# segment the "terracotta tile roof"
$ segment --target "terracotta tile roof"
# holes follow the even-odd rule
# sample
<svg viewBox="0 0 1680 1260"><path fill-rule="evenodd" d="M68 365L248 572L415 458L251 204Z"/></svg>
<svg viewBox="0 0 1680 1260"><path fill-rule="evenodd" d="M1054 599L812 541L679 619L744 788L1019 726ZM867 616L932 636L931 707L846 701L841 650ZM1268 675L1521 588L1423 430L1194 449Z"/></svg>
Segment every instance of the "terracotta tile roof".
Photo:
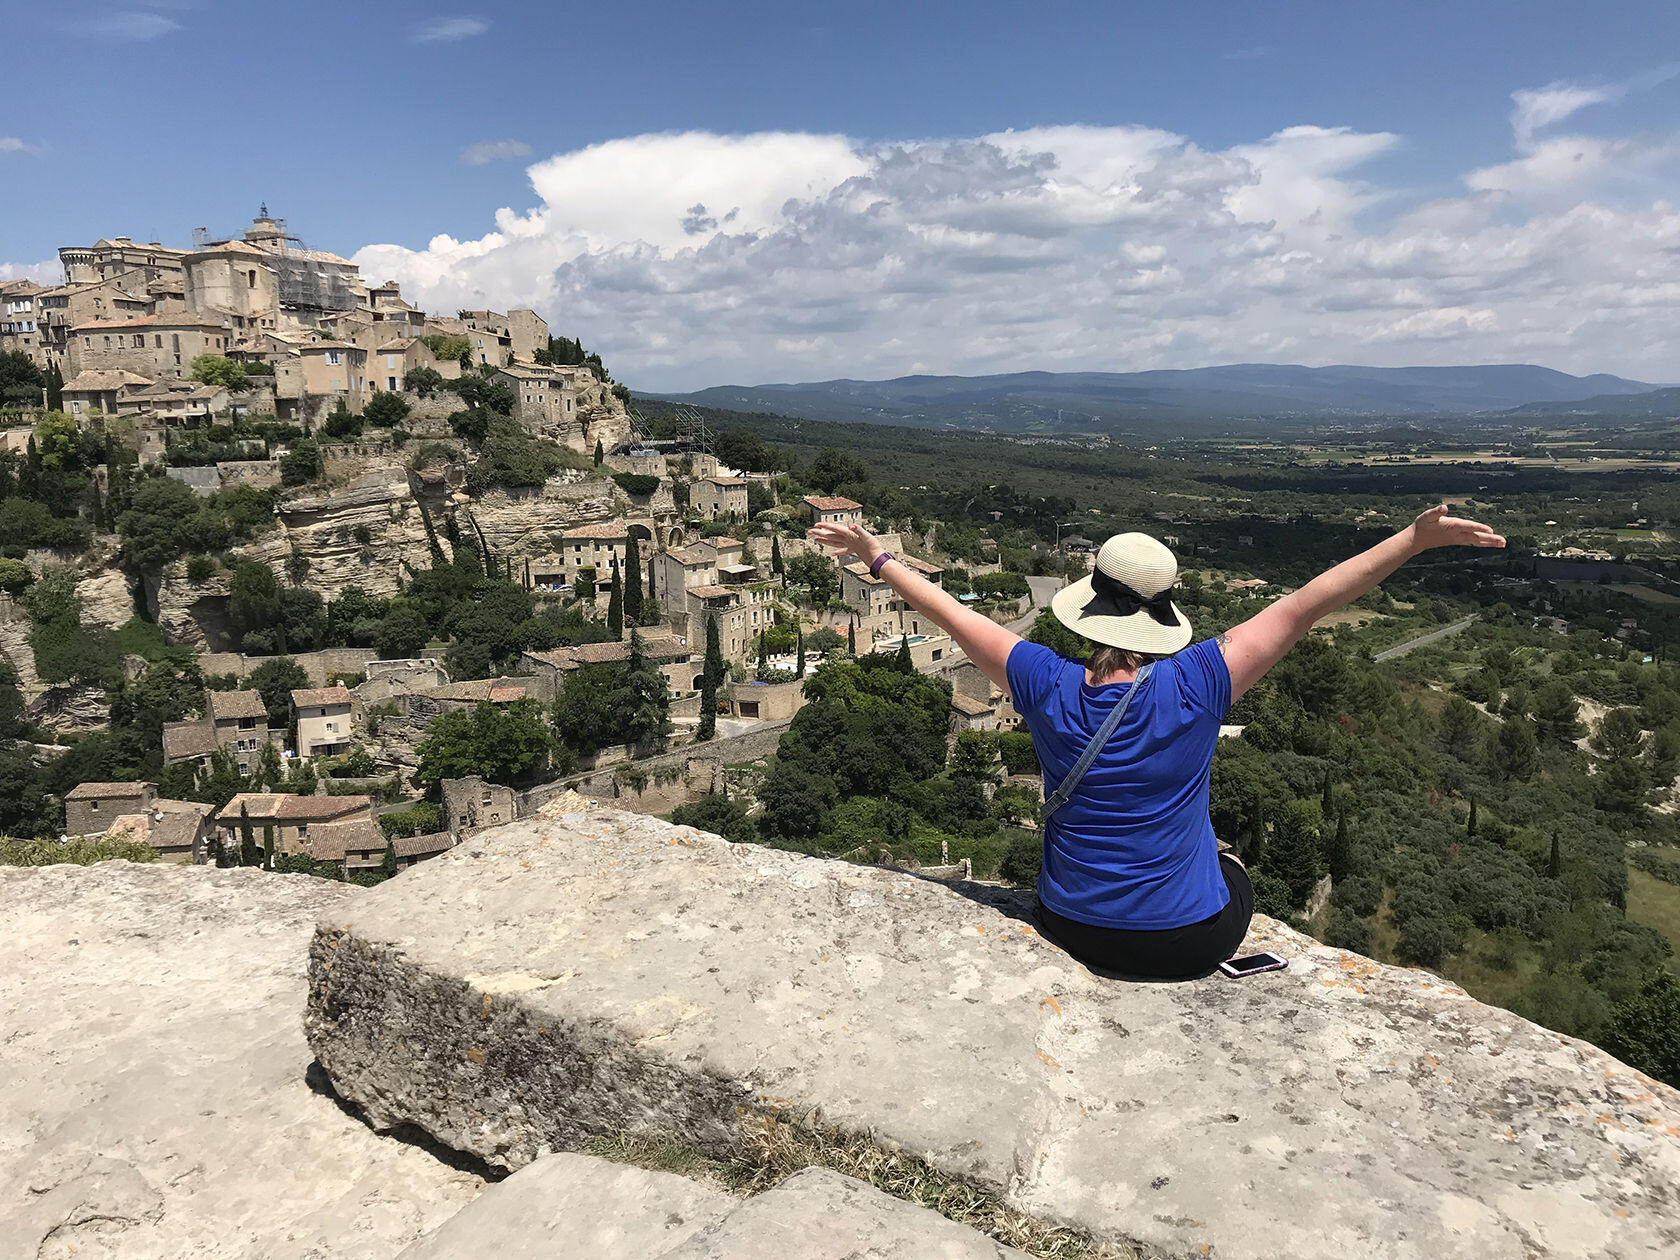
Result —
<svg viewBox="0 0 1680 1260"><path fill-rule="evenodd" d="M567 531L562 535L562 539L585 538L618 539L627 537L627 526L622 522L598 522L577 527Z"/></svg>
<svg viewBox="0 0 1680 1260"><path fill-rule="evenodd" d="M377 348L377 353L398 352L405 352L414 346L420 344L417 338L405 337L384 343Z"/></svg>
<svg viewBox="0 0 1680 1260"><path fill-rule="evenodd" d="M155 314L119 320L94 321L74 326L71 330L73 333L101 331L111 329L137 327L214 329L218 331L226 331L226 326L219 323L187 317L179 318Z"/></svg>
<svg viewBox="0 0 1680 1260"><path fill-rule="evenodd" d="M187 721L167 723L162 727L162 747L166 762L188 758L208 756L216 751L218 744L212 723L205 719L195 719Z"/></svg>
<svg viewBox="0 0 1680 1260"><path fill-rule="evenodd" d="M527 689L523 686L492 686L489 691L488 698L492 703L510 703L526 697Z"/></svg>
<svg viewBox="0 0 1680 1260"><path fill-rule="evenodd" d="M718 551L743 548L743 543L739 540L726 536L716 536L711 538L705 538L698 541L695 546L709 546Z"/></svg>
<svg viewBox="0 0 1680 1260"><path fill-rule="evenodd" d="M291 703L298 708L317 706L349 705L351 701L351 695L344 685L340 684L332 687L309 689L296 689L291 692Z"/></svg>
<svg viewBox="0 0 1680 1260"><path fill-rule="evenodd" d="M698 479L702 482L708 483L722 487L742 487L747 484L745 478L729 476L715 475Z"/></svg>
<svg viewBox="0 0 1680 1260"><path fill-rule="evenodd" d="M848 498L824 496L805 496L802 502L819 511L842 511L861 510L862 505Z"/></svg>
<svg viewBox="0 0 1680 1260"><path fill-rule="evenodd" d="M366 854L382 853L388 842L379 826L370 818L358 818L343 821L319 823L311 826L303 841L310 855L318 861L343 861L349 853Z"/></svg>
<svg viewBox="0 0 1680 1260"><path fill-rule="evenodd" d="M131 838L161 851L191 850L198 838L204 820L213 808L205 804L170 800L158 800L147 811L118 816L106 833L108 839Z"/></svg>
<svg viewBox="0 0 1680 1260"><path fill-rule="evenodd" d="M276 793L238 793L217 815L217 820L225 826L239 824L242 806L248 809L250 818L254 823L271 822L306 822L327 821L370 809L372 799L365 795L323 796Z"/></svg>
<svg viewBox="0 0 1680 1260"><path fill-rule="evenodd" d="M726 597L732 596L738 593L738 588L734 587L712 584L691 586L686 588L689 594L699 598L706 599Z"/></svg>
<svg viewBox="0 0 1680 1260"><path fill-rule="evenodd" d="M490 679L476 679L450 683L428 688L418 689L415 694L432 699L458 701L481 701L490 699L492 684Z"/></svg>
<svg viewBox="0 0 1680 1260"><path fill-rule="evenodd" d="M302 344L299 352L323 351L333 349L343 350L359 348L350 343L336 340L316 340Z"/></svg>
<svg viewBox="0 0 1680 1260"><path fill-rule="evenodd" d="M968 716L978 716L988 713L995 712L995 704L978 700L960 693L954 693L951 702L951 707Z"/></svg>
<svg viewBox="0 0 1680 1260"><path fill-rule="evenodd" d="M628 658L630 647L629 641L609 641L561 648L545 651L524 653L525 657L561 670L573 670L582 665L620 662ZM644 640L644 655L653 660L684 659L690 654L687 646L673 636Z"/></svg>
<svg viewBox="0 0 1680 1260"><path fill-rule="evenodd" d="M446 851L454 846L454 838L448 831L414 836L392 838L392 846L398 858L429 856Z"/></svg>
<svg viewBox="0 0 1680 1260"><path fill-rule="evenodd" d="M223 720L243 718L262 718L266 720L267 710L260 693L253 689L225 691L212 691L208 693L210 714L213 720Z"/></svg>
<svg viewBox="0 0 1680 1260"><path fill-rule="evenodd" d="M141 797L151 790L153 785L146 782L101 782L95 781L80 783L66 793L63 799L68 800Z"/></svg>
<svg viewBox="0 0 1680 1260"><path fill-rule="evenodd" d="M703 567L714 562L714 557L706 555L691 547L668 548L666 554L685 567Z"/></svg>
<svg viewBox="0 0 1680 1260"><path fill-rule="evenodd" d="M109 391L130 386L151 387L154 381L141 375L122 369L84 370L62 386L64 392L98 392Z"/></svg>

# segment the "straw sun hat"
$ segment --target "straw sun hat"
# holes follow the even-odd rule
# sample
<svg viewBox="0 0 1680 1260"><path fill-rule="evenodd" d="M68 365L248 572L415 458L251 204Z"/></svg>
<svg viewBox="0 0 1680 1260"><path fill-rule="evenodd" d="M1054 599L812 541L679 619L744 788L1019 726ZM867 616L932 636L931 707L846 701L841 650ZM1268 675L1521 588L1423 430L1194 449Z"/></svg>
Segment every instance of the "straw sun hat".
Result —
<svg viewBox="0 0 1680 1260"><path fill-rule="evenodd" d="M1057 618L1071 630L1098 643L1152 655L1167 656L1187 646L1192 634L1190 623L1169 597L1178 573L1177 561L1167 546L1145 534L1134 532L1111 536L1099 550L1092 575L1069 584L1054 596L1050 605Z"/></svg>

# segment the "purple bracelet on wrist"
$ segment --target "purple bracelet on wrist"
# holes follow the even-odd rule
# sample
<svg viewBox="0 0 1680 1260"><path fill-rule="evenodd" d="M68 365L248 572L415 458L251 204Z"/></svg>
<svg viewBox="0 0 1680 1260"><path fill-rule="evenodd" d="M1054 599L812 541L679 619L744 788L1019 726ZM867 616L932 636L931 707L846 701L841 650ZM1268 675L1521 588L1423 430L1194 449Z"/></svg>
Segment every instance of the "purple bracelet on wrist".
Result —
<svg viewBox="0 0 1680 1260"><path fill-rule="evenodd" d="M896 558L889 551L883 551L870 565L869 571L872 578L878 578L881 569L885 563Z"/></svg>

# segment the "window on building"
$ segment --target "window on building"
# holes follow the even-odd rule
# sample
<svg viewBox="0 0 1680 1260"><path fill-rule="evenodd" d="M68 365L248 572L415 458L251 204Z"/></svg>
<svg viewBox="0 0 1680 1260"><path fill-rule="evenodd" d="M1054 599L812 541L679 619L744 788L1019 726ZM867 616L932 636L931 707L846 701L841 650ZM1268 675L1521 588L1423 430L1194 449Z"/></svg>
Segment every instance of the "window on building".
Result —
<svg viewBox="0 0 1680 1260"><path fill-rule="evenodd" d="M387 390L395 392L398 388L398 379L394 376L387 377Z"/></svg>
<svg viewBox="0 0 1680 1260"><path fill-rule="evenodd" d="M144 348L144 334L133 334L132 344L134 348Z"/></svg>
<svg viewBox="0 0 1680 1260"><path fill-rule="evenodd" d="M256 271L253 269L247 271L247 275L248 289L254 289L256 285Z"/></svg>
<svg viewBox="0 0 1680 1260"><path fill-rule="evenodd" d="M337 366L342 364L342 355L341 351L335 350L330 350L326 352L326 361L328 365Z"/></svg>
<svg viewBox="0 0 1680 1260"><path fill-rule="evenodd" d="M162 337L161 335L156 335L154 341L154 348L161 349L163 344Z"/></svg>

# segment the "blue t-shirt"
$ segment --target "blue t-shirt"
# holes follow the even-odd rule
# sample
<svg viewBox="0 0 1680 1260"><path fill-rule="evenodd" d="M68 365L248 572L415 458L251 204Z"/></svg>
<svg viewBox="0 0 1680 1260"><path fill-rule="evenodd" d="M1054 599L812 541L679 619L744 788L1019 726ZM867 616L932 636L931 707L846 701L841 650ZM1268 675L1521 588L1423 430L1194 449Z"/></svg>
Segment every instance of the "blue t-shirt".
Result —
<svg viewBox="0 0 1680 1260"><path fill-rule="evenodd" d="M1209 778L1220 723L1231 702L1229 671L1217 641L1207 639L1159 662L1067 803L1048 820L1038 892L1045 907L1067 918L1090 925L1141 930L1167 929L1195 923L1220 912L1229 900L1209 814ZM1044 774L1047 797L1076 763L1100 724L1133 684L1089 685L1083 667L1038 644L1022 641L1011 650L1005 669L1014 704L1029 728Z"/></svg>

